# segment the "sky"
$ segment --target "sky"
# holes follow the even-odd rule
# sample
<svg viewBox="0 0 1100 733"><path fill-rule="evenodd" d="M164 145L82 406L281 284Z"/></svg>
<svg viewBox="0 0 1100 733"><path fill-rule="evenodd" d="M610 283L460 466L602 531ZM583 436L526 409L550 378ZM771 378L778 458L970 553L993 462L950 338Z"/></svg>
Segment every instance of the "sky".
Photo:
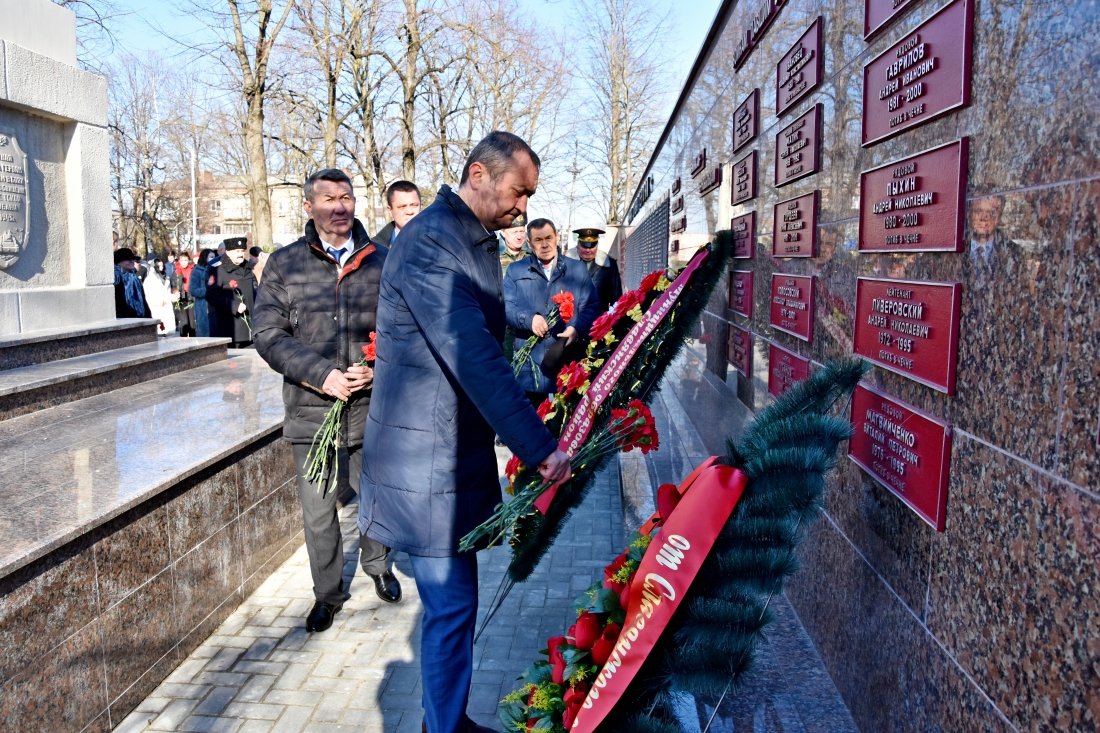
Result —
<svg viewBox="0 0 1100 733"><path fill-rule="evenodd" d="M177 12L176 3L163 0L115 0L114 4L119 13L112 21L116 53L123 50L139 55L146 51L156 51L169 56L178 53L178 46L173 39L186 41L202 34L203 29L200 23ZM689 12L683 0L649 0L668 13L669 30L666 41L659 49L662 64L668 69L670 78L675 80L675 91L668 95L667 108L662 118L666 119L706 36L721 0L691 0ZM574 0L518 0L520 6L549 31L569 33L571 12ZM580 204L574 224L603 222L603 212ZM530 205L534 216L549 216L563 222L567 214L557 204L550 211L542 210L537 195ZM554 175L554 171L543 171L543 176Z"/></svg>

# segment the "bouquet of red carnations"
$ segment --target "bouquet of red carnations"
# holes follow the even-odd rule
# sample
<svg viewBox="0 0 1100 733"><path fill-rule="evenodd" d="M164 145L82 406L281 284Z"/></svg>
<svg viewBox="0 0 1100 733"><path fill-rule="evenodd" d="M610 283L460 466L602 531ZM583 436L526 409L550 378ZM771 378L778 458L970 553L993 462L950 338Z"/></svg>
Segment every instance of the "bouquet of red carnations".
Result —
<svg viewBox="0 0 1100 733"><path fill-rule="evenodd" d="M574 295L569 292L562 292L551 297L552 301L556 304L547 315L546 320L548 331L560 322L568 323L573 317L575 312ZM512 361L513 374L517 377L525 364L529 363L533 374L535 387L539 387L540 379L540 367L529 360L534 348L542 337L533 334L515 354Z"/></svg>
<svg viewBox="0 0 1100 733"><path fill-rule="evenodd" d="M305 477L309 482L317 484L319 492L323 484L332 479L327 491L335 489L338 470L338 439L342 416L347 403L338 398L327 413L321 427L315 435L306 459ZM372 331L369 336L370 342L362 347L363 357L357 362L357 366L366 366L376 358L376 332Z"/></svg>
<svg viewBox="0 0 1100 733"><path fill-rule="evenodd" d="M233 289L234 294L240 303L243 304L244 300L243 295L239 288L239 284L235 279L231 279L228 283L231 289ZM244 321L249 332L249 336L251 337L253 332L251 326L250 318L246 310L242 315Z"/></svg>

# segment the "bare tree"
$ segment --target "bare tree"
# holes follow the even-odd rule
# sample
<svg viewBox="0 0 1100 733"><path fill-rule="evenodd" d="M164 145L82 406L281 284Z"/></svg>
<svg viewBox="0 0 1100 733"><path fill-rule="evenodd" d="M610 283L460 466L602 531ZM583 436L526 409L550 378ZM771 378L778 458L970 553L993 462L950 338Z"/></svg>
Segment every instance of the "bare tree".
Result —
<svg viewBox="0 0 1100 733"><path fill-rule="evenodd" d="M655 144L655 137L663 121L659 116L668 90L659 66L659 42L666 35L667 15L660 16L649 0L600 0L577 7L578 22L583 11L584 22L575 23L582 33L588 64L584 71L595 112L588 125L595 161L606 166L606 181L603 186L608 224L618 224L622 221L628 197Z"/></svg>

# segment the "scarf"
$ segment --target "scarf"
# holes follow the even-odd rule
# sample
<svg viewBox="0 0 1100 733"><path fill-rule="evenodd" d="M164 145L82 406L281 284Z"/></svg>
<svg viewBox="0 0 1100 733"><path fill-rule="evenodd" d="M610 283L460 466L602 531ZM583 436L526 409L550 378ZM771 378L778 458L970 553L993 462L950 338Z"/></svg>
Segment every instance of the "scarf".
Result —
<svg viewBox="0 0 1100 733"><path fill-rule="evenodd" d="M142 283L138 275L132 272L127 271L117 264L115 268L114 284L117 285L121 283L124 285L124 298L127 305L137 313L141 314L144 313L145 307Z"/></svg>

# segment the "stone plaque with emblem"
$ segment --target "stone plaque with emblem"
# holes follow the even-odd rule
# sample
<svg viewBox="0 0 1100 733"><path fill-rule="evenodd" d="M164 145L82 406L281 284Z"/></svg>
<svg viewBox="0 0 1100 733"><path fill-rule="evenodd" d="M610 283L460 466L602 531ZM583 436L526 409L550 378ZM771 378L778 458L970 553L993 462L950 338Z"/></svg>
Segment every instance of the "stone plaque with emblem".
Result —
<svg viewBox="0 0 1100 733"><path fill-rule="evenodd" d="M880 366L947 394L954 394L955 388L960 316L961 288L960 283L913 281L873 278L857 278L856 295L856 315L853 344L853 351Z"/></svg>
<svg viewBox="0 0 1100 733"><path fill-rule="evenodd" d="M819 85L822 79L823 72L822 53L822 35L823 19L819 16L777 64L776 115L780 116Z"/></svg>
<svg viewBox="0 0 1100 733"><path fill-rule="evenodd" d="M853 394L851 412L853 435L849 443L849 457L873 478L897 496L937 531L944 532L953 429L950 425L865 384L860 384Z"/></svg>
<svg viewBox="0 0 1100 733"><path fill-rule="evenodd" d="M968 156L968 137L865 172L861 174L858 251L865 252L963 251L964 211Z"/></svg>
<svg viewBox="0 0 1100 733"><path fill-rule="evenodd" d="M776 154L774 174L775 185L780 187L818 172L821 167L821 139L824 115L822 106L819 102L776 135Z"/></svg>
<svg viewBox="0 0 1100 733"><path fill-rule="evenodd" d="M731 204L736 205L754 199L757 194L756 172L757 166L757 152L754 150L733 165L732 169Z"/></svg>
<svg viewBox="0 0 1100 733"><path fill-rule="evenodd" d="M797 383L807 378L810 373L810 360L773 343L769 343L768 392L771 396L779 397Z"/></svg>
<svg viewBox="0 0 1100 733"><path fill-rule="evenodd" d="M733 113L733 153L737 152L756 137L757 133L759 112L759 88L752 91Z"/></svg>
<svg viewBox="0 0 1100 733"><path fill-rule="evenodd" d="M865 66L863 82L862 144L866 147L923 124L969 104L973 24L972 0L954 0Z"/></svg>
<svg viewBox="0 0 1100 733"><path fill-rule="evenodd" d="M774 273L771 280L770 297L770 326L807 342L811 342L813 335L814 307L814 276L799 276L780 273Z"/></svg>
<svg viewBox="0 0 1100 733"><path fill-rule="evenodd" d="M772 255L778 257L804 257L811 258L816 256L819 191L816 191L779 203L774 206L773 225L773 242Z"/></svg>
<svg viewBox="0 0 1100 733"><path fill-rule="evenodd" d="M751 212L735 218L730 222L734 240L734 259L754 258L756 231L756 211Z"/></svg>
<svg viewBox="0 0 1100 733"><path fill-rule="evenodd" d="M4 130L0 130L0 269L5 269L16 263L24 250L27 241L29 225L27 167L27 155L21 148L15 136Z"/></svg>

